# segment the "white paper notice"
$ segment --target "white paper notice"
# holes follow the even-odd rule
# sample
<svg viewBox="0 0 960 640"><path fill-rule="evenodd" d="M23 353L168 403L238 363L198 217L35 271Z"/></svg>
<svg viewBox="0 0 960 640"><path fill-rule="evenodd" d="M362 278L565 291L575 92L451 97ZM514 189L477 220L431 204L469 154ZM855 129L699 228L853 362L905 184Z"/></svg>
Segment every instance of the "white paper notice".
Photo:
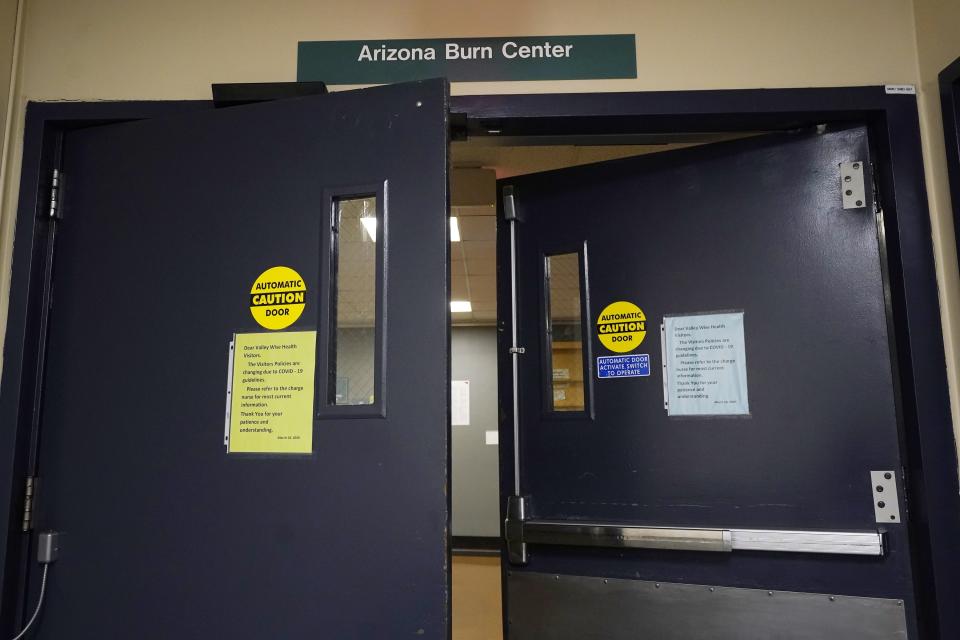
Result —
<svg viewBox="0 0 960 640"><path fill-rule="evenodd" d="M457 381L459 380L452 381L451 400L451 421L453 426L466 426L470 424L470 392L469 388L470 382L467 380Z"/></svg>
<svg viewBox="0 0 960 640"><path fill-rule="evenodd" d="M749 407L745 356L744 315L743 311L737 312L664 317L665 376L668 416L679 416L749 415Z"/></svg>
<svg viewBox="0 0 960 640"><path fill-rule="evenodd" d="M486 430L485 433L485 441L486 445L499 445L499 432L496 430Z"/></svg>

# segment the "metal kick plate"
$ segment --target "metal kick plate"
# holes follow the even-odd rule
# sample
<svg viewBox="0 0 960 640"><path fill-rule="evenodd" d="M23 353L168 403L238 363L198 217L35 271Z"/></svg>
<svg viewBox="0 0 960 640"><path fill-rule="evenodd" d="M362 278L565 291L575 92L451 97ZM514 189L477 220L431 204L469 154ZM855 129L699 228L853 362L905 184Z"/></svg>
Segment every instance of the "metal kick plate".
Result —
<svg viewBox="0 0 960 640"><path fill-rule="evenodd" d="M860 161L854 161L852 162L845 162L840 164L841 188L843 207L844 210L863 208L866 206L864 171L864 163Z"/></svg>
<svg viewBox="0 0 960 640"><path fill-rule="evenodd" d="M900 523L901 521L895 471L890 470L886 471L871 471L871 479L874 511L877 523Z"/></svg>
<svg viewBox="0 0 960 640"><path fill-rule="evenodd" d="M800 640L907 640L906 618L902 600L855 597L828 594L787 592L562 575L512 571L508 578L508 640L582 640L588 638L608 640L634 640L641 638L664 640Z"/></svg>

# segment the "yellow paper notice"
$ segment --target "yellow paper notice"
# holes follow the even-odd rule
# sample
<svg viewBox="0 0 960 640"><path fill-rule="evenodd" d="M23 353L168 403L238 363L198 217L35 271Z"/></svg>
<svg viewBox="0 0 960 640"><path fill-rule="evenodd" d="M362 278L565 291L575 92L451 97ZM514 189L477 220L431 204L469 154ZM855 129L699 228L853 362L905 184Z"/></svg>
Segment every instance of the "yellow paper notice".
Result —
<svg viewBox="0 0 960 640"><path fill-rule="evenodd" d="M312 453L316 331L250 333L236 334L234 339L228 444L228 451L232 453Z"/></svg>

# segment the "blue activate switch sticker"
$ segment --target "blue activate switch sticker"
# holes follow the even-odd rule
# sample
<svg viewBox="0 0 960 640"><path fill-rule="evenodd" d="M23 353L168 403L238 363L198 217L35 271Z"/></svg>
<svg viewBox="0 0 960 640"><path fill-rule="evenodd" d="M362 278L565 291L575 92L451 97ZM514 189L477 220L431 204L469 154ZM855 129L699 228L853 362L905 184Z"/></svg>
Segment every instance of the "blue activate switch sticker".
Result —
<svg viewBox="0 0 960 640"><path fill-rule="evenodd" d="M641 377L650 376L650 356L647 354L638 354L636 355L604 356L597 358L597 370L599 378Z"/></svg>

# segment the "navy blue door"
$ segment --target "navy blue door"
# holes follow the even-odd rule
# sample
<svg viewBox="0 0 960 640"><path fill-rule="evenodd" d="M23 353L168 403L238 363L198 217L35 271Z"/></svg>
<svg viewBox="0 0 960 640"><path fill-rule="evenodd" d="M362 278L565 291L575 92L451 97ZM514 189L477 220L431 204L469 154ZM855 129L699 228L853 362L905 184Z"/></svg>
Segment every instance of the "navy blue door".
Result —
<svg viewBox="0 0 960 640"><path fill-rule="evenodd" d="M195 113L175 117L90 128L68 134L63 145L64 202L56 259L40 455L36 529L61 532L61 558L51 567L47 601L33 638L446 638L448 633L447 478L448 354L447 265L447 85L438 80ZM225 411L230 346L291 348L296 358L275 357L273 375L298 375L315 368L307 397L302 385L272 384L234 432ZM297 426L256 414L302 411L287 400L314 398ZM33 569L29 602L35 601L40 569ZM257 383L248 370L232 387Z"/></svg>
<svg viewBox="0 0 960 640"><path fill-rule="evenodd" d="M502 476L508 544L506 582L508 630L511 638L917 638L901 458L896 377L885 299L882 211L874 198L867 130L854 128L771 135L502 180L499 252L503 415ZM511 340L510 234L515 235L517 340ZM518 457L514 458L511 359L517 359Z"/></svg>

